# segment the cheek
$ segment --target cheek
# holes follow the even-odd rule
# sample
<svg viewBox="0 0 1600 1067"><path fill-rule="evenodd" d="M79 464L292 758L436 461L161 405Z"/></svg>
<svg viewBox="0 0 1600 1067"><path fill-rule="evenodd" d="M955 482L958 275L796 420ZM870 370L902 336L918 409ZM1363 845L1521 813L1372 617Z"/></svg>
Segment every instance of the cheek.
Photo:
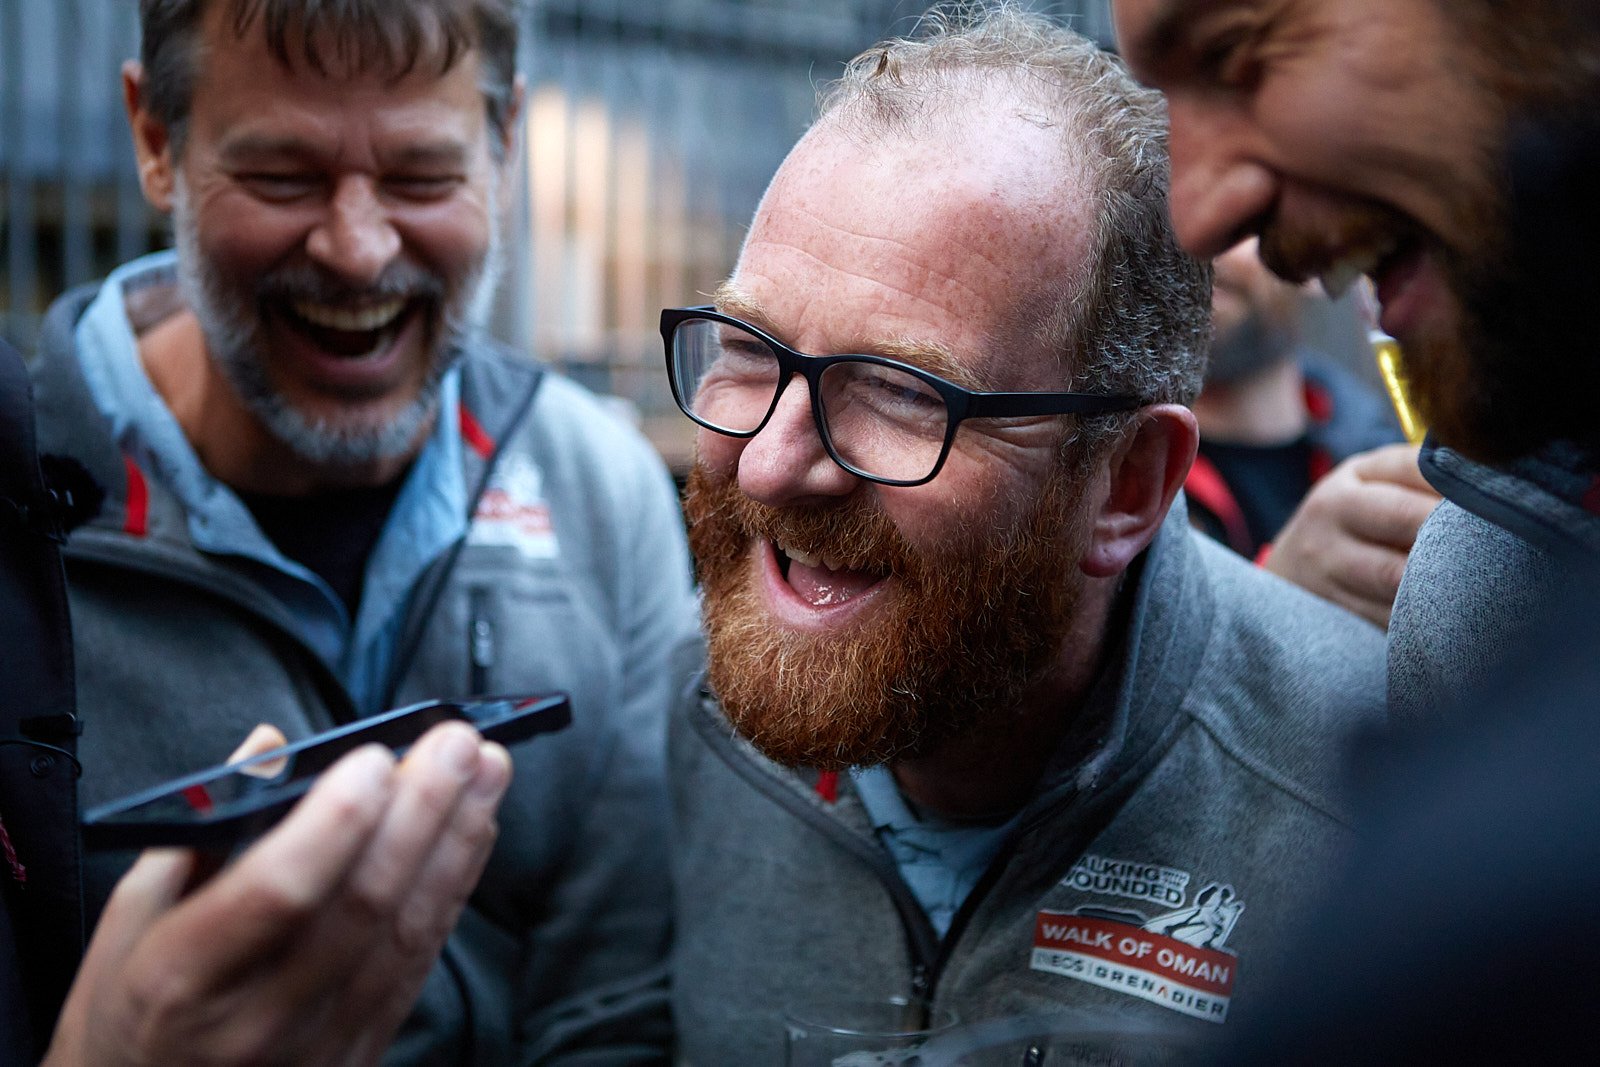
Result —
<svg viewBox="0 0 1600 1067"><path fill-rule="evenodd" d="M1012 529L1031 504L1040 481L1024 478L1009 470L999 477L992 457L978 457L953 450L939 476L926 485L897 489L881 487L877 490L881 506L907 543L919 551L935 556L978 549L993 542L1000 533Z"/></svg>
<svg viewBox="0 0 1600 1067"><path fill-rule="evenodd" d="M394 221L411 253L422 262L442 271L455 272L475 265L488 250L492 225L489 205L482 195L474 195L442 204L417 206L396 214Z"/></svg>
<svg viewBox="0 0 1600 1067"><path fill-rule="evenodd" d="M730 477L736 470L739 458L747 442L743 439L733 438L700 428L695 437L695 451L697 462L709 472Z"/></svg>
<svg viewBox="0 0 1600 1067"><path fill-rule="evenodd" d="M209 264L235 274L263 272L289 258L302 248L312 224L301 212L266 206L244 197L228 196L201 205L195 219L201 248Z"/></svg>

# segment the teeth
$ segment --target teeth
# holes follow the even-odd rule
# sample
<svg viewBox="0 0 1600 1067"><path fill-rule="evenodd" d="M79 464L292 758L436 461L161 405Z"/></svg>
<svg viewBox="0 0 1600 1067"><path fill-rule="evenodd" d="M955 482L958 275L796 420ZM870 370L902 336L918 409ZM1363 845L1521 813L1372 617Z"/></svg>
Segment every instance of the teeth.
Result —
<svg viewBox="0 0 1600 1067"><path fill-rule="evenodd" d="M840 571L845 569L843 562L827 557L822 557L822 566L829 571Z"/></svg>
<svg viewBox="0 0 1600 1067"><path fill-rule="evenodd" d="M1338 265L1323 273L1320 279L1323 290L1330 300L1337 300L1345 294L1353 284L1364 272L1353 264L1347 262Z"/></svg>
<svg viewBox="0 0 1600 1067"><path fill-rule="evenodd" d="M784 545L779 545L780 549L792 560L808 567L817 567L822 560L819 556L806 553Z"/></svg>
<svg viewBox="0 0 1600 1067"><path fill-rule="evenodd" d="M335 307L305 300L294 300L292 306L295 313L314 325L346 332L364 332L380 330L390 325L405 309L406 301L402 299L391 299L365 308L355 309Z"/></svg>
<svg viewBox="0 0 1600 1067"><path fill-rule="evenodd" d="M1343 296L1359 278L1372 272L1394 249L1394 244L1354 252L1329 267L1320 276L1321 285L1329 298L1336 300Z"/></svg>

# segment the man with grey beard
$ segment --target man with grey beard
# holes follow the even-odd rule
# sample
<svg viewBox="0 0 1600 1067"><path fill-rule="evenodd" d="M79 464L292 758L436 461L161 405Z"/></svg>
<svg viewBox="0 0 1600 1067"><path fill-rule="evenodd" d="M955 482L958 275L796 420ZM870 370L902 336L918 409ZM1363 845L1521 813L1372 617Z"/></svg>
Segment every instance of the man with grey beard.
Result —
<svg viewBox="0 0 1600 1067"><path fill-rule="evenodd" d="M108 491L107 507L66 549L83 720L81 801L94 804L219 761L259 721L293 738L424 699L559 690L571 694L574 726L520 748L487 870L388 1059L408 1063L623 1062L660 1057L665 1036L664 731L674 649L697 630L685 549L671 483L653 451L578 387L504 350L481 334L522 102L513 0L142 0L142 60L124 68L125 97L145 196L173 217L177 249L122 266L102 284L65 295L49 315L35 372L42 450L76 456ZM91 919L132 857L94 853L84 865Z"/></svg>
<svg viewBox="0 0 1600 1067"><path fill-rule="evenodd" d="M1370 625L1257 569L1190 529L1179 492L1197 447L1192 402L1201 377L1209 310L1207 269L1179 251L1167 221L1162 103L1086 40L1040 17L1002 8L931 15L917 39L888 42L856 57L766 191L734 271L711 306L666 310L661 324L675 397L700 428L687 503L709 634L709 675L672 723L670 755L677 827L674 1007L681 1053L696 1066L782 1062L786 1014L822 1025L846 1023L847 1003L906 997L924 1020L1076 1009L1083 1024L1134 1031L1181 1027L1202 1038L1262 1002L1285 934L1349 834L1337 772L1341 739L1380 717L1382 636Z"/></svg>

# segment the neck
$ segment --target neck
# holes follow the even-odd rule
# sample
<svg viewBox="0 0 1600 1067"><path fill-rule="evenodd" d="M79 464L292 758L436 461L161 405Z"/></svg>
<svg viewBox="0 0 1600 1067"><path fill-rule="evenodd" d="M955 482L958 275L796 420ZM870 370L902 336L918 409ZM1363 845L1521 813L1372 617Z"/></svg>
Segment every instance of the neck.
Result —
<svg viewBox="0 0 1600 1067"><path fill-rule="evenodd" d="M1297 362L1290 359L1266 368L1240 381L1223 384L1207 384L1192 406L1202 439L1221 443L1268 447L1287 444L1298 439L1305 433L1307 424L1304 395L1304 378Z"/></svg>
<svg viewBox="0 0 1600 1067"><path fill-rule="evenodd" d="M285 496L306 495L320 490L384 485L400 475L414 457L408 455L347 467L327 467L306 461L270 432L244 403L210 357L198 320L186 309L169 316L139 335L138 352L145 372L175 418L206 470L219 480L237 490Z"/></svg>
<svg viewBox="0 0 1600 1067"><path fill-rule="evenodd" d="M981 736L957 738L937 750L894 762L890 767L904 796L918 806L953 819L980 819L1013 813L1026 803L1069 729L1074 725L1100 668L1119 577L1088 581L1057 661L1008 713L995 716Z"/></svg>

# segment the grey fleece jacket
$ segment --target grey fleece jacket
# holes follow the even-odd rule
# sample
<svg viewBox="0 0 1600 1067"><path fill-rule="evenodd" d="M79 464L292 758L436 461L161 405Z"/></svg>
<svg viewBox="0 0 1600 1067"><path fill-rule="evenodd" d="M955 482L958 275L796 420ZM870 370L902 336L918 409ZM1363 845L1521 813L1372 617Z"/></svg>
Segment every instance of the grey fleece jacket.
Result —
<svg viewBox="0 0 1600 1067"><path fill-rule="evenodd" d="M515 778L500 815L500 836L486 873L388 1061L408 1064L605 1063L660 1062L667 1042L664 965L668 940L664 752L666 708L687 679L668 670L672 654L699 626L672 483L650 447L575 384L484 345L464 355L461 400L483 433L462 455L469 488L516 459L517 485L492 476L473 528L495 519L488 507L528 492L528 464L537 470L542 501L560 550L534 559L503 538L469 538L452 567L429 570L419 584L444 583L431 613L423 594L413 595L407 627L421 630L415 654L399 665L396 704L476 692L567 691L572 696L573 726L514 748ZM258 721L274 722L293 739L353 717L351 699L322 660L297 638L283 606L243 567L193 548L182 506L156 475L128 461L90 399L74 351L74 324L94 292L78 290L52 309L34 371L42 450L81 459L110 494L101 517L76 533L66 551L83 723L81 801L89 806L222 760ZM132 856L99 853L85 867L91 921Z"/></svg>
<svg viewBox="0 0 1600 1067"><path fill-rule="evenodd" d="M681 1054L694 1067L782 1063L785 1007L826 997L927 996L965 1021L1062 1008L1090 1011L1127 1025L1177 1025L1205 1035L1265 999L1287 935L1309 912L1330 862L1351 837L1342 792L1342 747L1353 730L1382 722L1382 635L1355 617L1258 570L1188 528L1180 500L1131 580L1111 636L1109 661L1010 837L940 941L873 833L846 775L831 801L815 774L778 767L733 734L711 694L701 691L672 722L669 745L677 846L674 853L677 927L673 1002ZM1087 737L1104 738L1087 760L1071 758Z"/></svg>
<svg viewBox="0 0 1600 1067"><path fill-rule="evenodd" d="M1422 449L1421 471L1446 498L1422 526L1410 555L1392 613L1388 659L1388 700L1396 725L1427 725L1460 694L1481 686L1509 654L1514 655L1576 574L1593 574L1592 562L1600 553L1600 470L1573 445L1558 444L1501 469L1473 462L1453 450L1430 442Z"/></svg>

